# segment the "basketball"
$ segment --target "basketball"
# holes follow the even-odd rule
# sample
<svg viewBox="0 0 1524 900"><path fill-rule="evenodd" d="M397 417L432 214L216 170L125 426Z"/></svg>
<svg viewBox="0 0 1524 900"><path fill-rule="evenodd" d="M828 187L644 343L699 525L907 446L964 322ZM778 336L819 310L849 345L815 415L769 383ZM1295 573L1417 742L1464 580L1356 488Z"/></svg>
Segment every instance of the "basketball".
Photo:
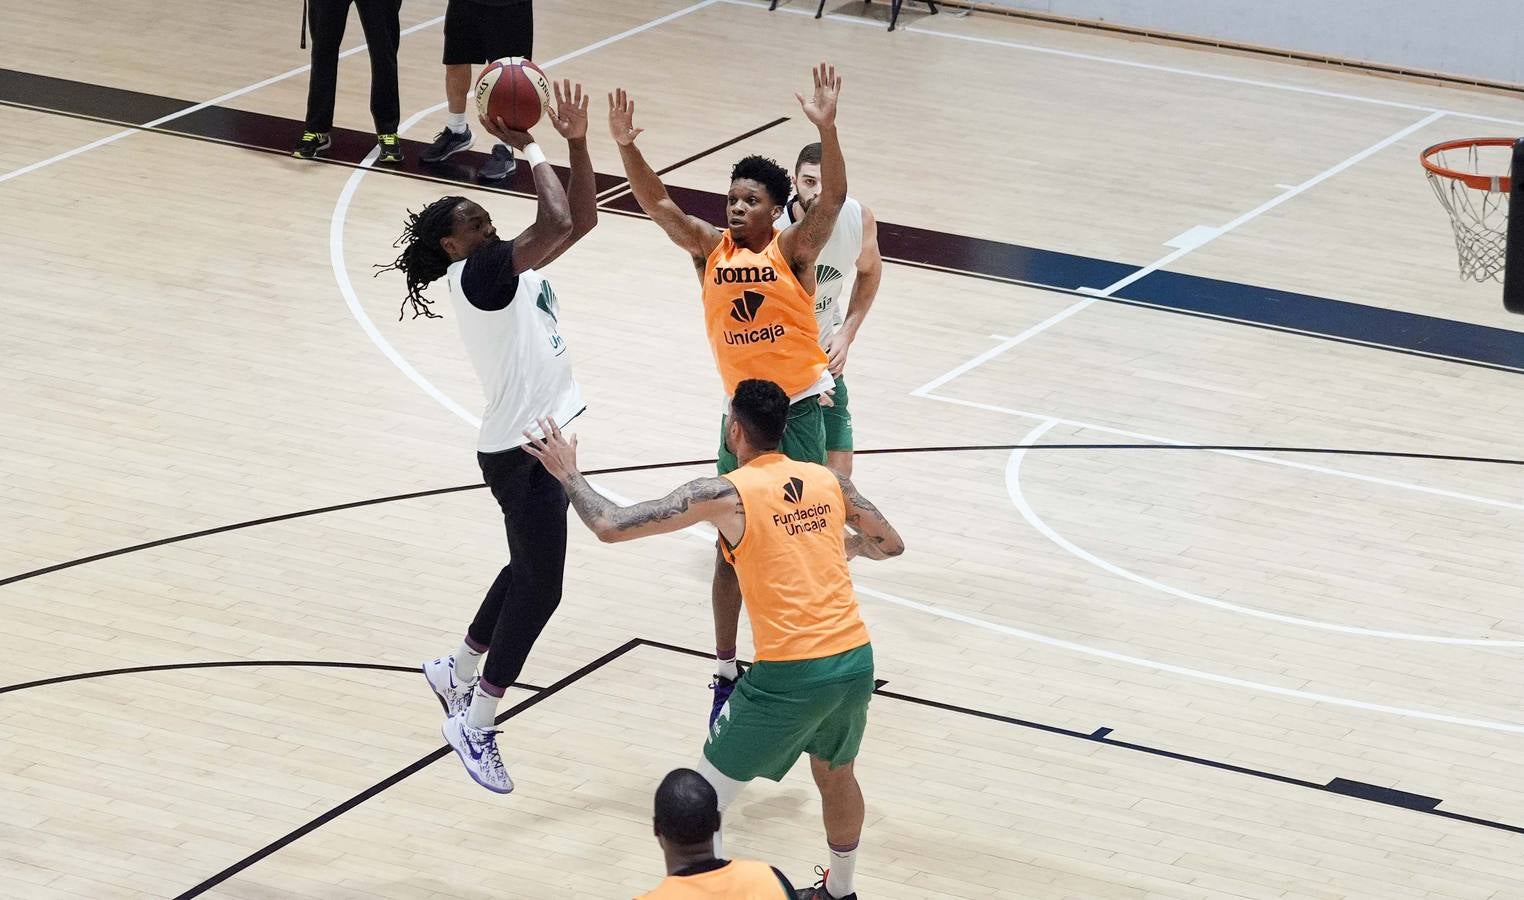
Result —
<svg viewBox="0 0 1524 900"><path fill-rule="evenodd" d="M529 131L549 108L552 93L549 81L541 69L525 57L505 57L489 63L482 71L476 82L475 93L477 109L480 116L489 121L496 117L501 118L509 128L520 131Z"/></svg>

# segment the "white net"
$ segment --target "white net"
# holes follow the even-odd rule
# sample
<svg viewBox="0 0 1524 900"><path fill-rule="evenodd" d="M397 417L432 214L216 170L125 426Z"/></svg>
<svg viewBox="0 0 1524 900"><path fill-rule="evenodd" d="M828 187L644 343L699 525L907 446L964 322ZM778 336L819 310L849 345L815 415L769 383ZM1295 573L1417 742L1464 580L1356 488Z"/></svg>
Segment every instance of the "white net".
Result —
<svg viewBox="0 0 1524 900"><path fill-rule="evenodd" d="M1493 177L1490 191L1470 187L1461 180L1426 171L1431 187L1450 216L1457 248L1460 278L1478 281L1502 280L1505 261L1509 196L1507 191L1498 189L1500 179ZM1470 146L1436 152L1430 159L1443 168L1470 174L1485 174L1508 171L1509 160L1506 147Z"/></svg>

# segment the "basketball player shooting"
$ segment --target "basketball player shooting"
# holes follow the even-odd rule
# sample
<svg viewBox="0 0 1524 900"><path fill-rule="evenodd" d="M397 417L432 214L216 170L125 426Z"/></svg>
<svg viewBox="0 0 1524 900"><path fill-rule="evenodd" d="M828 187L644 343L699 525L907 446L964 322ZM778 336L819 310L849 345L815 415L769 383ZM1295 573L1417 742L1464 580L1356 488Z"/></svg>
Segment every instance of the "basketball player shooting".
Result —
<svg viewBox="0 0 1524 900"><path fill-rule="evenodd" d="M447 716L441 730L474 781L497 794L514 789L497 747L493 725L503 692L517 680L532 647L561 600L566 549L568 496L523 447L523 431L541 420L564 426L586 409L557 320L559 304L548 280L540 272L596 226L595 178L587 144L587 102L580 85L555 84L556 107L548 114L553 126L568 142L571 174L567 189L528 133L510 130L501 119L480 122L490 133L521 150L532 167L538 198L537 218L512 240L501 240L489 213L476 203L459 196L443 197L409 218L394 267L407 276L407 303L416 315L435 317L422 290L435 279L446 278L461 336L487 397L476 453L483 476L503 515L510 558L487 591L458 649L423 664L422 671Z"/></svg>

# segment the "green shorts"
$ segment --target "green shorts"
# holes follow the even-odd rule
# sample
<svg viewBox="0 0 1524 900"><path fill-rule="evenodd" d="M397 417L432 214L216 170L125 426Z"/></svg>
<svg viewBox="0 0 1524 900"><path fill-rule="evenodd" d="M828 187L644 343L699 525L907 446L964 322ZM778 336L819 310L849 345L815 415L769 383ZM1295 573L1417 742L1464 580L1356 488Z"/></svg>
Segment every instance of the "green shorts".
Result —
<svg viewBox="0 0 1524 900"><path fill-rule="evenodd" d="M743 782L759 777L780 781L803 753L825 760L834 769L856 759L866 726L868 705L875 688L871 643L852 650L826 658L788 662L759 662L746 670L712 728L703 750L707 760L725 776Z"/></svg>
<svg viewBox="0 0 1524 900"><path fill-rule="evenodd" d="M828 452L851 452L853 448L852 420L850 411L848 390L843 376L835 376L835 391L832 396L833 406L822 408L825 431L825 446Z"/></svg>
<svg viewBox="0 0 1524 900"><path fill-rule="evenodd" d="M791 405L785 430L779 449L785 455L794 460L824 465L826 461L826 435L823 412L817 397L811 396ZM722 415L720 443L718 454L718 474L723 475L730 473L739 467L735 455L725 447L725 436L729 418Z"/></svg>

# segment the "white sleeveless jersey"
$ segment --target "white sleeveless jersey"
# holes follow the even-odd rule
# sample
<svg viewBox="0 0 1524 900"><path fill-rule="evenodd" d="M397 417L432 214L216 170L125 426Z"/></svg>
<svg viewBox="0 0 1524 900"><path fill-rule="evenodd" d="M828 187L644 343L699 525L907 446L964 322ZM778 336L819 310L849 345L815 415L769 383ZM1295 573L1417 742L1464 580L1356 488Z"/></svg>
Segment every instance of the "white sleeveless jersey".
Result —
<svg viewBox="0 0 1524 900"><path fill-rule="evenodd" d="M569 352L557 329L558 303L549 282L531 269L519 274L514 298L503 310L480 310L467 300L460 280L466 263L462 259L449 266L448 279L452 301L462 340L483 387L486 402L478 444L480 452L494 453L523 445L525 429L538 435L537 418L551 418L562 427L585 408L582 393L572 374Z"/></svg>
<svg viewBox="0 0 1524 900"><path fill-rule="evenodd" d="M863 212L859 202L848 196L839 214L832 233L817 259L816 268L817 283L814 312L820 329L819 338L821 345L842 324L843 318L840 300L848 284L848 278L855 273L856 263L862 251ZM792 222L788 205L776 227L787 228Z"/></svg>

